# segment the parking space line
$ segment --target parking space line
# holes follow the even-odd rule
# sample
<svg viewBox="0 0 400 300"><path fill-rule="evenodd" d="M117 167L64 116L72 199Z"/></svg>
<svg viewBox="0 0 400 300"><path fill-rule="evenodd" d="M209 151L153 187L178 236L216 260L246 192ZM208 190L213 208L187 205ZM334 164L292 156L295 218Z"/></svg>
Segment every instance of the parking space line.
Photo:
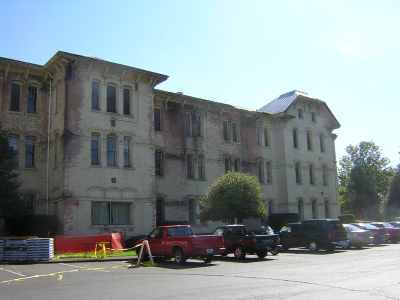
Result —
<svg viewBox="0 0 400 300"><path fill-rule="evenodd" d="M11 273L12 274L24 277L27 276L21 273L6 269L2 268L0 268L0 270Z"/></svg>
<svg viewBox="0 0 400 300"><path fill-rule="evenodd" d="M60 265L64 265L70 267L84 269L88 268L84 266L75 265L67 263L59 263Z"/></svg>

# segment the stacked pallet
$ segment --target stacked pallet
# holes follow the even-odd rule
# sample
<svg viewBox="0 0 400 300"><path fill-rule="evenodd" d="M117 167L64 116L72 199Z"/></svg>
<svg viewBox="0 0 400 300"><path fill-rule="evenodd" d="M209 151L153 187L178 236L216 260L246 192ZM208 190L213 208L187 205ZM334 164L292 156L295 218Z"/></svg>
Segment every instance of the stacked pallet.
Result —
<svg viewBox="0 0 400 300"><path fill-rule="evenodd" d="M3 249L2 260L5 261L48 261L54 258L54 244L53 239L45 238L30 238L28 239L6 239L2 241L3 245Z"/></svg>

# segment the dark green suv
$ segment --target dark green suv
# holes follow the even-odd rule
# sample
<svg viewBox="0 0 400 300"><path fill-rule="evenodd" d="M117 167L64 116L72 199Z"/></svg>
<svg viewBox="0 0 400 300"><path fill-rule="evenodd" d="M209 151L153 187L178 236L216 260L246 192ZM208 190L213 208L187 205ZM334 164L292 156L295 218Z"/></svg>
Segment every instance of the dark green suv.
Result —
<svg viewBox="0 0 400 300"><path fill-rule="evenodd" d="M336 246L345 247L348 243L347 234L341 222L336 219L310 219L312 220L307 220L297 223L290 223L282 228L280 232L280 237L282 249L286 250L291 248L306 247L313 251L317 251L319 249L334 250Z"/></svg>

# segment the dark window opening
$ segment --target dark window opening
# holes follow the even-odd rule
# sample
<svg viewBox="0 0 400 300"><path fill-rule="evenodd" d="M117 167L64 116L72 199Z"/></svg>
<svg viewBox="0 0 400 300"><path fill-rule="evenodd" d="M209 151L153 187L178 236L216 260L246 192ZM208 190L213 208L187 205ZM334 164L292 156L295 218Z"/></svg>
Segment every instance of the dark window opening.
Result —
<svg viewBox="0 0 400 300"><path fill-rule="evenodd" d="M25 139L25 167L27 168L31 168L35 167L35 138L31 136L27 136Z"/></svg>
<svg viewBox="0 0 400 300"><path fill-rule="evenodd" d="M131 103L130 90L126 88L123 91L123 111L124 115L130 115L131 113L130 103L130 101Z"/></svg>
<svg viewBox="0 0 400 300"><path fill-rule="evenodd" d="M164 172L164 155L163 151L159 150L156 150L155 153L155 172L157 176L163 176Z"/></svg>
<svg viewBox="0 0 400 300"><path fill-rule="evenodd" d="M92 111L93 110L100 110L100 83L96 81L93 81L92 84L91 102Z"/></svg>
<svg viewBox="0 0 400 300"><path fill-rule="evenodd" d="M29 86L28 89L28 95L27 112L30 113L36 113L37 109L37 87L31 86Z"/></svg>
<svg viewBox="0 0 400 300"><path fill-rule="evenodd" d="M111 85L108 85L107 88L107 112L117 113L116 104L116 87Z"/></svg>
<svg viewBox="0 0 400 300"><path fill-rule="evenodd" d="M20 109L20 85L16 83L12 83L11 86L11 92L10 111L19 111Z"/></svg>
<svg viewBox="0 0 400 300"><path fill-rule="evenodd" d="M154 111L154 125L155 131L161 131L161 109L159 108L155 108Z"/></svg>

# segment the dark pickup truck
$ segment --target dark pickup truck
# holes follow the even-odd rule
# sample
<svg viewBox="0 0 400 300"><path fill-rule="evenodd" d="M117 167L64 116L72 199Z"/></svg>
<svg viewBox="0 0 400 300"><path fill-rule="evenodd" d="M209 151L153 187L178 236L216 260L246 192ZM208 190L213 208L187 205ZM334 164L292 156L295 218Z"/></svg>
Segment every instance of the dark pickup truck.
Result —
<svg viewBox="0 0 400 300"><path fill-rule="evenodd" d="M311 251L316 251L319 249L334 250L336 246L345 247L348 243L347 234L341 222L336 219L312 219L310 220L305 220L300 223L290 223L281 229L280 234L281 243L284 250L288 250L289 248L308 247Z"/></svg>
<svg viewBox="0 0 400 300"><path fill-rule="evenodd" d="M167 258L174 258L177 263L182 264L186 261L187 258L200 258L206 263L210 263L214 255L223 253L225 250L223 247L223 241L221 237L213 235L194 235L192 229L189 225L172 225L170 226L160 226L154 229L147 237L151 249L152 255Z"/></svg>
<svg viewBox="0 0 400 300"><path fill-rule="evenodd" d="M248 231L246 225L225 225L217 228L214 233L215 235L223 237L225 251L222 255L233 253L236 259L244 259L247 253L250 254L256 254L260 258L264 258L269 252L274 255L279 254L280 244L279 235L273 233L272 229L268 228L265 234L256 234Z"/></svg>

